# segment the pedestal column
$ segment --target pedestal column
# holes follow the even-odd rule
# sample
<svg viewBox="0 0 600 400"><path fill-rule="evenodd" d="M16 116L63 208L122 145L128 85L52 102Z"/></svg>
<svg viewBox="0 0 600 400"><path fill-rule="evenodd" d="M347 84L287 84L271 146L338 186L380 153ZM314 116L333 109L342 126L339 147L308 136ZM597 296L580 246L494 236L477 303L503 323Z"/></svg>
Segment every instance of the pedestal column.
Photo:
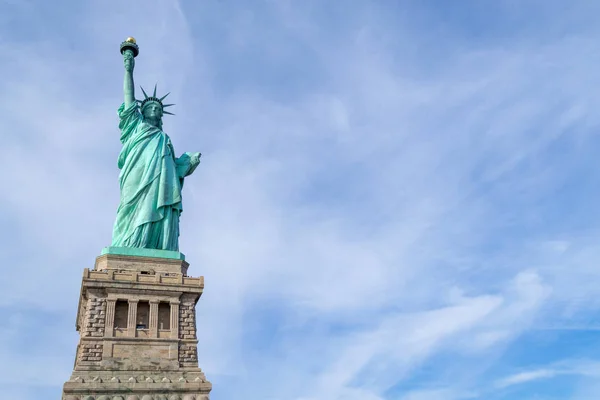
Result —
<svg viewBox="0 0 600 400"><path fill-rule="evenodd" d="M170 318L171 338L179 338L179 308L180 302L176 301L178 302L171 302L170 304L171 308L170 313Z"/></svg>
<svg viewBox="0 0 600 400"><path fill-rule="evenodd" d="M105 332L105 337L114 337L114 327L115 309L116 299L107 299L106 309Z"/></svg>
<svg viewBox="0 0 600 400"><path fill-rule="evenodd" d="M150 304L149 327L149 334L151 338L158 338L158 311L159 301L155 300L151 301L150 300Z"/></svg>
<svg viewBox="0 0 600 400"><path fill-rule="evenodd" d="M136 323L137 316L137 312L138 300L133 300L131 299L127 301L129 306L128 311L128 327L127 336L131 337L135 337L136 335L136 329L137 321Z"/></svg>

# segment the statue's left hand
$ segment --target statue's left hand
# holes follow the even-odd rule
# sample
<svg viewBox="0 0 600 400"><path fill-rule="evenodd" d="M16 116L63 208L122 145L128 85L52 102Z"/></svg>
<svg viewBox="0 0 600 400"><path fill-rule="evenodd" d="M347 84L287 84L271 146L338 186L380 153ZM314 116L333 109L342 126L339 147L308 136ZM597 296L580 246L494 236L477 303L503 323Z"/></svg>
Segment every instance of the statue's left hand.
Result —
<svg viewBox="0 0 600 400"><path fill-rule="evenodd" d="M192 153L186 152L180 157L175 160L177 167L177 171L180 178L182 178L191 174L192 174L200 162L201 153Z"/></svg>
<svg viewBox="0 0 600 400"><path fill-rule="evenodd" d="M197 152L199 153L194 153L191 158L191 162L196 165L200 163L200 161L201 153Z"/></svg>

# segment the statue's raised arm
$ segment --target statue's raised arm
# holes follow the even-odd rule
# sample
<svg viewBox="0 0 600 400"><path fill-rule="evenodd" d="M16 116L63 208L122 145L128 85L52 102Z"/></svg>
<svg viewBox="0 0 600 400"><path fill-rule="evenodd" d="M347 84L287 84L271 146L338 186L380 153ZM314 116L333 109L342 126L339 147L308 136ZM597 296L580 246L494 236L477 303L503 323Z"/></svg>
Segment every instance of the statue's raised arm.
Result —
<svg viewBox="0 0 600 400"><path fill-rule="evenodd" d="M121 45L121 52L123 56L125 70L124 81L124 103L126 108L135 102L135 93L133 76L133 72L135 65L135 57L139 53L138 47L134 38L129 37Z"/></svg>

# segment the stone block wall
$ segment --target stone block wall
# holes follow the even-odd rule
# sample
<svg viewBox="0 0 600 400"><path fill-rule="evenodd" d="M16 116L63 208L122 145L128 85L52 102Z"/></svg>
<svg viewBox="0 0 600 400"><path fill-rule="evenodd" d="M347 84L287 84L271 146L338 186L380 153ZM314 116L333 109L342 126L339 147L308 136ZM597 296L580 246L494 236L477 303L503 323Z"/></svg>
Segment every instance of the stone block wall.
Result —
<svg viewBox="0 0 600 400"><path fill-rule="evenodd" d="M179 344L179 361L181 366L197 366L198 361L197 356L196 328L195 303L196 297L184 294L181 299L179 314L179 338L185 341Z"/></svg>
<svg viewBox="0 0 600 400"><path fill-rule="evenodd" d="M96 337L100 338L104 336L105 326L106 304L105 298L91 297L87 300L83 328L81 333L83 337Z"/></svg>
<svg viewBox="0 0 600 400"><path fill-rule="evenodd" d="M103 346L100 342L86 342L80 344L79 355L79 361L89 362L90 361L94 362L98 362L102 360L102 356Z"/></svg>
<svg viewBox="0 0 600 400"><path fill-rule="evenodd" d="M179 316L179 339L196 339L195 307L195 301L194 297L183 295L181 299L180 309Z"/></svg>
<svg viewBox="0 0 600 400"><path fill-rule="evenodd" d="M179 361L181 366L197 366L198 362L197 353L197 344L180 344L179 349Z"/></svg>

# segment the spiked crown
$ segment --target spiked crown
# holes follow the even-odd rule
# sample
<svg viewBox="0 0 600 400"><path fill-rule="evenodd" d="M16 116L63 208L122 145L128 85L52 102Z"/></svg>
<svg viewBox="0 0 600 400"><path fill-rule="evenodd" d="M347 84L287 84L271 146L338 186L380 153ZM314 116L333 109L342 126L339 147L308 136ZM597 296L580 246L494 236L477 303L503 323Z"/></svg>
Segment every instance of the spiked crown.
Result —
<svg viewBox="0 0 600 400"><path fill-rule="evenodd" d="M155 85L153 95L149 97L141 85L140 87L144 95L144 100L135 100L140 104L140 108L142 111L146 104L153 102L160 104L163 114L175 115L174 114L164 110L166 108L175 105L173 104L163 104L162 102L170 93L170 92L160 98L158 98L156 93L157 85Z"/></svg>

